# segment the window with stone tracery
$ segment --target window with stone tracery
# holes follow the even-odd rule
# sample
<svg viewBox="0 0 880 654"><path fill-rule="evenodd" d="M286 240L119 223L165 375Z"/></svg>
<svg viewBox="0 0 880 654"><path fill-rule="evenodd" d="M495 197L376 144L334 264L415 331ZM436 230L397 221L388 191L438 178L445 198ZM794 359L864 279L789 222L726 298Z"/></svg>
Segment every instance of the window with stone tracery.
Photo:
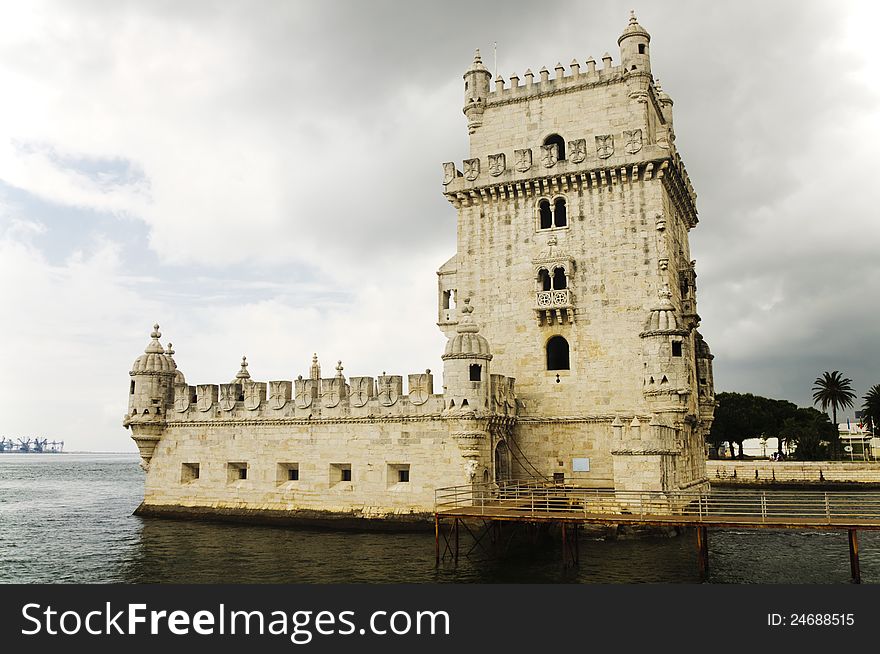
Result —
<svg viewBox="0 0 880 654"><path fill-rule="evenodd" d="M568 226L567 211L567 203L564 197L559 196L552 200L545 198L540 199L537 206L537 222L539 230L543 230L557 228L563 228Z"/></svg>

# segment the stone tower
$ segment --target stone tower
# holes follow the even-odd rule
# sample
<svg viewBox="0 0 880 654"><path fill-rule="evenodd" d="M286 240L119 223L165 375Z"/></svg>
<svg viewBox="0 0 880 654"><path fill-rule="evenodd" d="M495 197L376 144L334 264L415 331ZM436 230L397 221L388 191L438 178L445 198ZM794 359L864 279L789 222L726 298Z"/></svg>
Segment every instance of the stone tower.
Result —
<svg viewBox="0 0 880 654"><path fill-rule="evenodd" d="M444 194L458 211L457 254L439 269L439 327L452 339L468 316L453 307L456 296L471 298L480 309L481 334L492 344L493 370L516 378L520 403L515 439L521 458L518 474L562 478L590 485L663 491L705 485L704 436L712 421L711 354L697 331L695 272L688 241L689 230L697 225L696 196L674 143L671 100L651 74L650 34L632 17L619 39L620 65L606 52L599 68L593 58L549 70L493 80L477 54L464 76L464 107L471 149L460 170L453 162L444 164Z"/></svg>

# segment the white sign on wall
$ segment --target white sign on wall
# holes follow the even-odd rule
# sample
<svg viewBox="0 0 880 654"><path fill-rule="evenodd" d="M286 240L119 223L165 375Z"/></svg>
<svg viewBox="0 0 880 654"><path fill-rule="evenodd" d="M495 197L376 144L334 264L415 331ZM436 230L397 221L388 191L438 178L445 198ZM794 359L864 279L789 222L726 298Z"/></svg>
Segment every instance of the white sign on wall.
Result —
<svg viewBox="0 0 880 654"><path fill-rule="evenodd" d="M572 463L572 472L590 472L590 458L573 458Z"/></svg>

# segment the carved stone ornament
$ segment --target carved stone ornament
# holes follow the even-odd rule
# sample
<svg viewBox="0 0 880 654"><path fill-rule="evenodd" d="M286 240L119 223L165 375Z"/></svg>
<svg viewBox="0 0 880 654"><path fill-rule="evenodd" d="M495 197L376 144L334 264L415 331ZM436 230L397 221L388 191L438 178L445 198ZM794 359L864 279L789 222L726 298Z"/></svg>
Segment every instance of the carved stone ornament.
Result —
<svg viewBox="0 0 880 654"><path fill-rule="evenodd" d="M277 381L271 381L269 384L269 403L270 407L276 410L282 410L290 398L290 389L289 382Z"/></svg>
<svg viewBox="0 0 880 654"><path fill-rule="evenodd" d="M229 411L233 409L238 395L238 384L223 384L220 386L219 405L223 411Z"/></svg>
<svg viewBox="0 0 880 654"><path fill-rule="evenodd" d="M342 396L341 385L342 381L338 378L322 379L322 402L324 407L333 408L339 405Z"/></svg>
<svg viewBox="0 0 880 654"><path fill-rule="evenodd" d="M640 151L642 147L642 129L635 129L637 130L625 131L623 132L623 136L626 143L626 152L630 154L634 154Z"/></svg>
<svg viewBox="0 0 880 654"><path fill-rule="evenodd" d="M552 167L557 163L559 158L558 147L556 143L546 144L541 146L542 152L542 161L544 166L548 168Z"/></svg>
<svg viewBox="0 0 880 654"><path fill-rule="evenodd" d="M300 379L295 380L295 405L297 408L304 409L311 406L313 399L314 380L298 378Z"/></svg>
<svg viewBox="0 0 880 654"><path fill-rule="evenodd" d="M456 175L456 170L454 162L447 162L443 164L443 185L447 185L455 179Z"/></svg>
<svg viewBox="0 0 880 654"><path fill-rule="evenodd" d="M532 153L531 149L514 150L515 160L515 167L518 172L527 172L532 166Z"/></svg>
<svg viewBox="0 0 880 654"><path fill-rule="evenodd" d="M480 161L477 157L473 159L467 159L463 161L464 175L468 181L472 181L476 180L480 173Z"/></svg>
<svg viewBox="0 0 880 654"><path fill-rule="evenodd" d="M402 380L393 376L381 376L379 379L379 385L378 396L380 404L387 407L395 404L399 398L401 388Z"/></svg>
<svg viewBox="0 0 880 654"><path fill-rule="evenodd" d="M493 379L493 392L495 403L500 407L506 406L507 394L506 379L502 376L498 376L492 375Z"/></svg>
<svg viewBox="0 0 880 654"><path fill-rule="evenodd" d="M197 389L197 407L200 412L207 412L212 408L214 400L211 386L199 386Z"/></svg>
<svg viewBox="0 0 880 654"><path fill-rule="evenodd" d="M258 409L262 401L262 383L246 382L243 384L244 396L244 405L246 409L252 411Z"/></svg>
<svg viewBox="0 0 880 654"><path fill-rule="evenodd" d="M657 135L656 145L661 148L665 149L669 149L669 134L667 128L659 128Z"/></svg>
<svg viewBox="0 0 880 654"><path fill-rule="evenodd" d="M416 405L422 405L430 398L432 391L432 380L429 373L424 374L410 375L409 380L410 389L409 394L410 402Z"/></svg>
<svg viewBox="0 0 880 654"><path fill-rule="evenodd" d="M568 141L569 155L569 160L574 163L580 163L584 161L586 157L586 139L578 139L573 141Z"/></svg>
<svg viewBox="0 0 880 654"><path fill-rule="evenodd" d="M510 409L514 409L516 406L515 383L515 379L507 377L507 392L506 396L507 404Z"/></svg>
<svg viewBox="0 0 880 654"><path fill-rule="evenodd" d="M372 377L352 377L350 380L350 402L353 407L364 407L370 399L374 396L374 381Z"/></svg>
<svg viewBox="0 0 880 654"><path fill-rule="evenodd" d="M498 153L500 154L488 155L488 168L490 175L496 177L502 174L506 168L506 159L504 153Z"/></svg>
<svg viewBox="0 0 880 654"><path fill-rule="evenodd" d="M597 157L604 159L609 157L614 153L613 135L600 135L595 137L596 141Z"/></svg>
<svg viewBox="0 0 880 654"><path fill-rule="evenodd" d="M179 413L183 413L187 411L190 405L190 400L189 387L186 385L175 385L174 392L174 408Z"/></svg>
<svg viewBox="0 0 880 654"><path fill-rule="evenodd" d="M467 476L468 483L473 483L475 479L478 466L478 461L475 459L469 459L464 463L466 478Z"/></svg>

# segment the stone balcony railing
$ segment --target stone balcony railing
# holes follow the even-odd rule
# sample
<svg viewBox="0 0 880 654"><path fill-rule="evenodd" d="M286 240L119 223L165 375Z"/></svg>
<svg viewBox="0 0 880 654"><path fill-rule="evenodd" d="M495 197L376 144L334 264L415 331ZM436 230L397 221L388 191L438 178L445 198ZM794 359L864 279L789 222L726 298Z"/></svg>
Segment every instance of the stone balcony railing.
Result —
<svg viewBox="0 0 880 654"><path fill-rule="evenodd" d="M572 303L572 298L569 289L562 289L560 290L549 290L536 292L535 308L538 324L552 324L556 323L561 324L574 322L574 309Z"/></svg>

